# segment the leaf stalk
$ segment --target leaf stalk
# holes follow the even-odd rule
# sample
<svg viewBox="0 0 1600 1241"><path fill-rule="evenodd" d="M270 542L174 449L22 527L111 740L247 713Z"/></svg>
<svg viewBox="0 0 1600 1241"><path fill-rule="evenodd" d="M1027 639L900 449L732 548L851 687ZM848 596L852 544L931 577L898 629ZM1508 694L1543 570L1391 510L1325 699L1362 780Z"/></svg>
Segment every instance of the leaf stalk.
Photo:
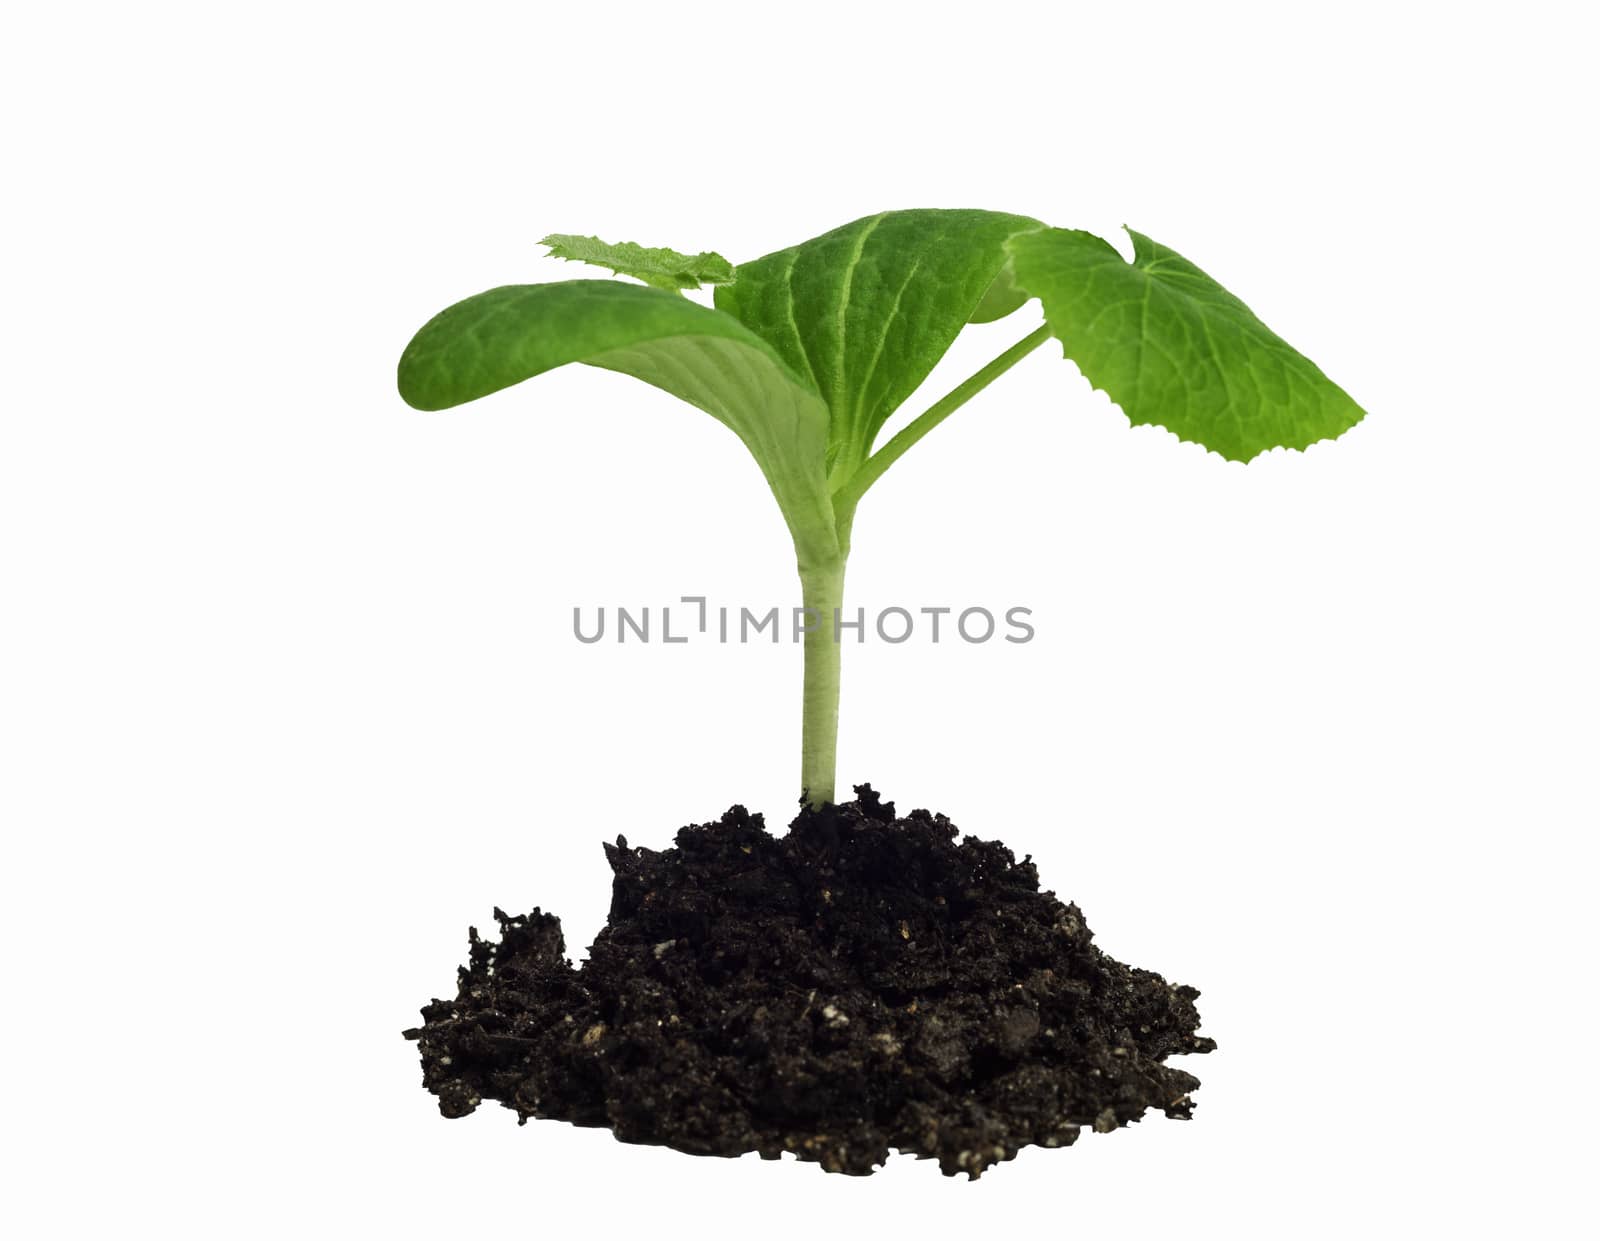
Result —
<svg viewBox="0 0 1600 1241"><path fill-rule="evenodd" d="M836 523L844 533L841 540L848 547L848 533L856 507L863 495L894 462L936 426L1049 338L1052 331L1046 323L1020 340L959 384L901 430L859 467L834 497Z"/></svg>

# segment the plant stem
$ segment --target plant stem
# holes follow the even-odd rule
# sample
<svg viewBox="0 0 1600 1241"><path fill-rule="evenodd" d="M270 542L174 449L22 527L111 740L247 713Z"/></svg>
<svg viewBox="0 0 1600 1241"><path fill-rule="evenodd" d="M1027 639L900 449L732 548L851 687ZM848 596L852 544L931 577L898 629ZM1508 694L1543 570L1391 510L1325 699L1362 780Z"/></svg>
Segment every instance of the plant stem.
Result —
<svg viewBox="0 0 1600 1241"><path fill-rule="evenodd" d="M834 800L841 662L835 624L838 609L842 606L845 561L841 559L811 568L801 566L802 599L810 629L804 636L804 668L801 787L804 800L814 808Z"/></svg>
<svg viewBox="0 0 1600 1241"><path fill-rule="evenodd" d="M860 466L833 498L838 556L799 566L807 628L804 638L804 669L801 785L804 802L816 809L834 800L841 669L841 653L836 628L837 611L842 607L845 568L855 510L862 495L902 454L948 416L1051 336L1048 326L1041 326L973 374L902 430Z"/></svg>
<svg viewBox="0 0 1600 1241"><path fill-rule="evenodd" d="M958 385L895 435L860 467L833 499L838 523L845 532L844 545L848 548L848 532L855 509L862 495L899 457L942 421L1050 337L1049 325L1042 325Z"/></svg>

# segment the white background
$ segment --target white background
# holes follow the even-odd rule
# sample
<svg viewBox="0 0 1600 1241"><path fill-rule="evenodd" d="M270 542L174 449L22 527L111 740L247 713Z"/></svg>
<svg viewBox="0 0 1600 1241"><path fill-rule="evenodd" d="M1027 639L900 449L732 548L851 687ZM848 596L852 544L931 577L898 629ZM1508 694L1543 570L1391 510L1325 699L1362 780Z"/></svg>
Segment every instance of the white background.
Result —
<svg viewBox="0 0 1600 1241"><path fill-rule="evenodd" d="M770 6L308 5L42 6L6 20L5 433L0 465L6 1099L8 1218L23 1237L837 1236L841 1235L1576 1236L1592 1151L1596 448L1593 75L1577 5L1193 5ZM604 836L654 845L740 801L786 824L796 795L798 649L577 645L572 605L664 603L686 592L760 607L793 599L792 561L776 509L736 440L709 419L625 378L574 367L447 415L410 412L393 393L393 364L410 333L443 304L492 285L581 275L539 256L545 231L575 231L748 259L889 206L1012 210L1110 235L1125 220L1206 266L1368 407L1368 420L1340 441L1239 466L1126 421L1047 346L899 463L861 508L850 582L852 604L1033 606L1039 637L1026 647L907 644L847 650L840 775L1030 853L1116 956L1197 985L1218 1054L1189 1064L1205 1081L1192 1125L1157 1119L1062 1151L1029 1150L972 1186L905 1158L865 1181L784 1162L698 1160L496 1110L444 1123L398 1030L452 983L468 924L540 904L561 913L576 957L605 916ZM908 414L1030 328L1033 308L963 339Z"/></svg>

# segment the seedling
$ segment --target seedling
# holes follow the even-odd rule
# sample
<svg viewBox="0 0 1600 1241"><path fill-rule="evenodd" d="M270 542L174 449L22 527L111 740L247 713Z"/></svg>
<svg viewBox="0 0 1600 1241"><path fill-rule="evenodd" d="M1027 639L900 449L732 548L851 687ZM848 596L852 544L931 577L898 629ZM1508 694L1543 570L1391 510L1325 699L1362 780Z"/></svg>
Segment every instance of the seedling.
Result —
<svg viewBox="0 0 1600 1241"><path fill-rule="evenodd" d="M1132 263L1100 237L1014 215L974 210L910 210L877 214L735 268L722 258L565 235L545 239L555 256L602 266L645 283L594 279L495 288L455 304L426 323L403 352L398 373L400 395L416 409L438 410L477 399L567 363L579 362L635 376L704 410L738 435L767 479L793 539L804 607L819 620L805 636L801 796L814 807L834 800L841 658L832 621L840 610L854 515L870 487L923 436L1052 336L1093 385L1106 391L1134 424L1157 424L1230 460L1247 461L1273 447L1301 448L1341 434L1364 416L1354 401L1214 280L1179 254L1132 230ZM966 325L1001 319L1034 297L1042 303L1045 322L978 370L880 446L876 441L887 420L924 380ZM703 285L715 285L713 309L681 295Z"/></svg>

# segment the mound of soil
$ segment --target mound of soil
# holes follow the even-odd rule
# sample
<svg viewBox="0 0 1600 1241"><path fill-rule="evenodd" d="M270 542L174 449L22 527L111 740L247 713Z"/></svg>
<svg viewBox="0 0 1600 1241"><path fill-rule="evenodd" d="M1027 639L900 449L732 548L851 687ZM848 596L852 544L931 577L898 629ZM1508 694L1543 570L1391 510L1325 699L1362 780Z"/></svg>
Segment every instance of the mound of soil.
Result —
<svg viewBox="0 0 1600 1241"><path fill-rule="evenodd" d="M423 1025L404 1033L420 1045L424 1083L446 1117L461 1117L489 1099L529 1116L611 1128L623 1141L661 1144L694 1154L792 1153L838 1173L869 1174L894 1150L937 1159L943 1173L977 1175L1027 1145L1067 1146L1087 1127L1108 1132L1154 1109L1188 1119L1197 1078L1163 1063L1172 1054L1213 1050L1213 1040L1197 1035L1196 990L1115 961L1095 947L1078 907L1039 890L1036 868L999 843L962 839L945 817L918 810L903 819L864 784L853 802L801 813L781 839L738 805L716 823L683 828L667 850L605 846L615 876L609 920L579 968L568 963L558 918L542 912L510 918L497 910L499 943L470 934L470 965L460 970L458 996L426 1005Z"/></svg>

